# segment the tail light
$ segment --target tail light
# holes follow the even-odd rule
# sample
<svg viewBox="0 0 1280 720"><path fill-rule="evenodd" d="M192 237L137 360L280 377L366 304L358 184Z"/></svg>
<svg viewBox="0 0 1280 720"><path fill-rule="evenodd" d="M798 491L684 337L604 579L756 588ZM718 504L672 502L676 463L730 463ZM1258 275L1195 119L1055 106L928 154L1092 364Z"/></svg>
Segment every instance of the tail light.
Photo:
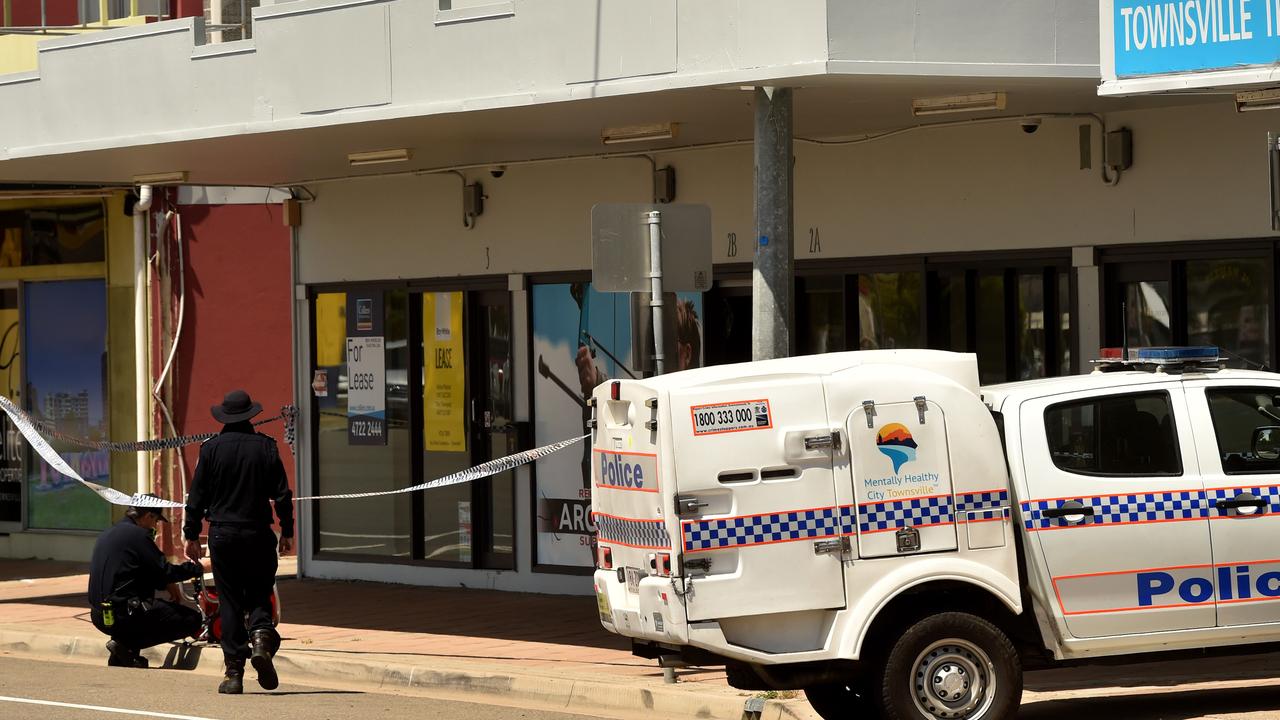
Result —
<svg viewBox="0 0 1280 720"><path fill-rule="evenodd" d="M599 551L600 569L609 570L613 569L612 548L605 546L600 546Z"/></svg>
<svg viewBox="0 0 1280 720"><path fill-rule="evenodd" d="M671 555L668 553L659 553L655 555L653 554L649 555L650 567L657 575L667 577L671 575Z"/></svg>
<svg viewBox="0 0 1280 720"><path fill-rule="evenodd" d="M620 381L614 381L611 383L610 394L611 399L615 401L620 400Z"/></svg>

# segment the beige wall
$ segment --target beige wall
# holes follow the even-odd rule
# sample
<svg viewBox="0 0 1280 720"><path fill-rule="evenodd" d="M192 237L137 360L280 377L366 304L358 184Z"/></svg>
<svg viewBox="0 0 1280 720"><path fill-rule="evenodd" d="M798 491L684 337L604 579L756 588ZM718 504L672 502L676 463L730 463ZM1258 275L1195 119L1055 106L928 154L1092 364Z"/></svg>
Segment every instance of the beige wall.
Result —
<svg viewBox="0 0 1280 720"><path fill-rule="evenodd" d="M1237 114L1229 101L1209 105L1108 115L1109 126L1133 129L1134 165L1114 188L1099 181L1100 139L1094 131L1094 170L1078 170L1077 126L1085 120L1048 118L1036 134L1024 134L1016 123L929 129L861 145L827 147L799 144L796 150L796 257L808 259L808 227L819 227L824 258L1260 237L1270 236L1264 138L1277 119L1268 113ZM302 283L575 270L590 268L589 208L597 202L647 202L649 165L641 160L613 159L509 167L502 178L491 178L486 170L468 171L469 181L481 180L489 198L474 230L462 228L459 179L452 175L400 177L316 185L317 202L305 205L300 236L300 270ZM749 261L753 231L751 148L739 147L656 156L659 163L677 168L679 201L712 206L715 262ZM731 231L738 236L739 256L728 258L726 237Z"/></svg>

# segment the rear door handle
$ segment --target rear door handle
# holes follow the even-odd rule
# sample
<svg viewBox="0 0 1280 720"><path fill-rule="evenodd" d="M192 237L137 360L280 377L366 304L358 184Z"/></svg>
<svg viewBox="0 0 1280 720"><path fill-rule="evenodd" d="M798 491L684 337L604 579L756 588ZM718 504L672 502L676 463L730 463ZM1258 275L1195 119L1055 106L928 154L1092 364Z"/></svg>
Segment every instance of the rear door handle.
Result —
<svg viewBox="0 0 1280 720"><path fill-rule="evenodd" d="M1076 501L1070 501L1059 507L1044 509L1042 515L1049 518L1061 518L1078 515L1083 516L1095 516L1095 509L1084 505Z"/></svg>
<svg viewBox="0 0 1280 720"><path fill-rule="evenodd" d="M1267 507L1268 502L1249 493L1242 493L1231 499L1220 499L1215 502L1215 508L1222 510L1229 510L1250 507L1260 509Z"/></svg>

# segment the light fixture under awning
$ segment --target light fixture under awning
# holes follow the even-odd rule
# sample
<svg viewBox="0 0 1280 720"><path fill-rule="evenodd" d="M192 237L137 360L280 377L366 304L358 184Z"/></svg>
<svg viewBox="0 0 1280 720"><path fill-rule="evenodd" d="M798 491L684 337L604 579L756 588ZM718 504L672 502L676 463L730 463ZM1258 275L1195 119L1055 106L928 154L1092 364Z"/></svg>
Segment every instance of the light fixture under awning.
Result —
<svg viewBox="0 0 1280 720"><path fill-rule="evenodd" d="M606 128L601 131L601 140L605 145L637 142L641 142L671 139L676 136L678 127L676 122L619 127L615 128Z"/></svg>
<svg viewBox="0 0 1280 720"><path fill-rule="evenodd" d="M967 112L1004 110L1006 106L1006 94L1002 92L986 92L971 94L918 99L912 100L912 112L914 116Z"/></svg>
<svg viewBox="0 0 1280 720"><path fill-rule="evenodd" d="M408 161L411 157L410 151L404 148L396 149L351 153L347 157L350 166L358 166Z"/></svg>

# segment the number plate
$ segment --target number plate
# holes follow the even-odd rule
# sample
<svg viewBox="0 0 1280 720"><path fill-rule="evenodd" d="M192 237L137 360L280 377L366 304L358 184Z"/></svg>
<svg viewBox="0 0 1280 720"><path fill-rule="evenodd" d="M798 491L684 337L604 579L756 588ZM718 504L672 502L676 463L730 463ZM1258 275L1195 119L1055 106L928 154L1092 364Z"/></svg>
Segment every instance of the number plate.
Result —
<svg viewBox="0 0 1280 720"><path fill-rule="evenodd" d="M625 572L626 584L628 592L638 594L641 579L644 575L639 568L626 567Z"/></svg>
<svg viewBox="0 0 1280 720"><path fill-rule="evenodd" d="M690 410L694 435L699 436L732 432L768 429L773 427L770 403L767 399L759 399L745 401L691 406Z"/></svg>
<svg viewBox="0 0 1280 720"><path fill-rule="evenodd" d="M611 608L606 590L597 589L596 593L599 615L601 620L606 623L613 623Z"/></svg>

